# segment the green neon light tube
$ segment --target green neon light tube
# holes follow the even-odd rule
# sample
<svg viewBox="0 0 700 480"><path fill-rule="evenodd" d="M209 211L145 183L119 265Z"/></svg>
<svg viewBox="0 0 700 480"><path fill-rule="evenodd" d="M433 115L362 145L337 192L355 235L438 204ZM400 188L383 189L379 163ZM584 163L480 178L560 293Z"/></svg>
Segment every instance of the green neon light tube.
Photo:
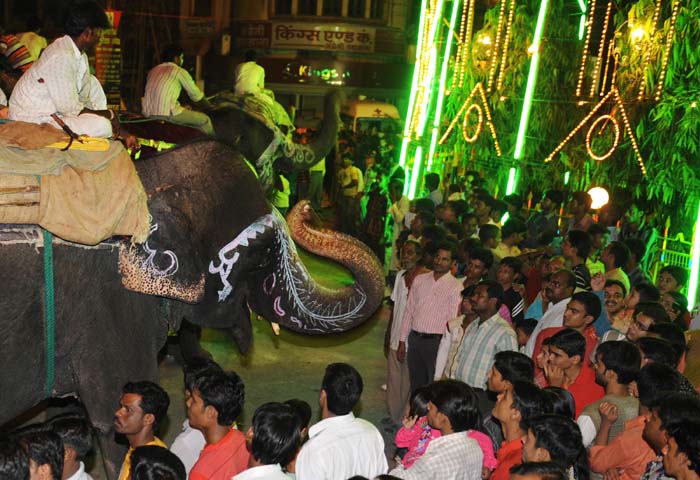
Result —
<svg viewBox="0 0 700 480"><path fill-rule="evenodd" d="M510 167L506 190L506 195L510 195L515 191L517 183L517 179L518 169L514 167Z"/></svg>
<svg viewBox="0 0 700 480"><path fill-rule="evenodd" d="M690 280L688 290L688 307L692 310L696 304L698 285L698 276L700 272L700 203L699 205L694 230L692 246L692 252L690 270Z"/></svg>
<svg viewBox="0 0 700 480"><path fill-rule="evenodd" d="M430 50L428 69L428 72L425 79L426 91L427 92L424 96L416 133L418 138L421 138L425 132L425 127L427 122L430 104L432 99L433 89L432 87L435 76L437 65L436 67L437 59L437 50L435 45L433 45Z"/></svg>
<svg viewBox="0 0 700 480"><path fill-rule="evenodd" d="M583 40L585 32L586 21L586 17L585 13L581 15L579 28L579 32L578 36L579 40Z"/></svg>
<svg viewBox="0 0 700 480"><path fill-rule="evenodd" d="M433 126L432 131L431 140L428 153L427 162L427 171L431 171L433 156L436 150L438 138L438 128Z"/></svg>
<svg viewBox="0 0 700 480"><path fill-rule="evenodd" d="M566 171L564 175L564 185L568 185L570 178L570 171Z"/></svg>
<svg viewBox="0 0 700 480"><path fill-rule="evenodd" d="M532 56L530 68L521 117L518 131L514 156L515 159L520 159L523 153L530 115L530 112L537 78L539 58L539 51L541 39L544 29L545 20L547 15L549 0L542 0L540 6L533 41L534 52Z"/></svg>
<svg viewBox="0 0 700 480"><path fill-rule="evenodd" d="M421 168L423 151L422 150L422 146L419 145L416 149L415 154L411 175L411 179L409 193L408 195L409 199L413 199L416 193L417 183Z"/></svg>

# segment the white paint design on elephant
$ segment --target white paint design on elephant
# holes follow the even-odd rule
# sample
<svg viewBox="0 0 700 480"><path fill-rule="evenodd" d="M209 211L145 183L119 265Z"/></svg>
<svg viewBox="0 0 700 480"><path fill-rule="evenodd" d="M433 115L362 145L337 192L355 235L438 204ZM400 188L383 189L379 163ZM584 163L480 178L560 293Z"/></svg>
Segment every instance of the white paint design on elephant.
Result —
<svg viewBox="0 0 700 480"><path fill-rule="evenodd" d="M263 291L266 295L270 295L272 292L276 284L276 274L272 271L263 281L263 286L262 284Z"/></svg>
<svg viewBox="0 0 700 480"><path fill-rule="evenodd" d="M220 264L216 266L212 260L209 265L209 274L219 274L224 287L218 291L219 296L217 301L222 302L226 300L232 291L233 287L229 281L229 277L233 268L238 261L240 257L239 247L247 247L251 244L249 241L257 238L268 229L272 228L274 221L274 216L271 214L267 214L254 222L245 229L233 240L220 249L218 253ZM234 255L230 255L232 251Z"/></svg>
<svg viewBox="0 0 700 480"><path fill-rule="evenodd" d="M286 316L286 312L284 310L281 306L281 297L279 296L277 297L276 297L273 303L273 307L276 314L281 317L285 317Z"/></svg>
<svg viewBox="0 0 700 480"><path fill-rule="evenodd" d="M170 250L163 251L162 254L170 258L170 264L164 269L159 268L154 264L154 260L159 251L152 249L147 240L142 246L147 255L147 257L142 262L140 267L144 270L150 270L156 277L168 277L173 275L178 271L179 267L178 259L175 253ZM150 225L149 236L158 230L158 223L154 223Z"/></svg>

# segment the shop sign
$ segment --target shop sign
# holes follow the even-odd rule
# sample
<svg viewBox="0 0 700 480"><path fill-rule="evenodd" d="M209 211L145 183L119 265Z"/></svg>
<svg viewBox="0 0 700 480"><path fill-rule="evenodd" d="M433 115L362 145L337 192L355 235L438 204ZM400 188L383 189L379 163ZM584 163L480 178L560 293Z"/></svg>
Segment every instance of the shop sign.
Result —
<svg viewBox="0 0 700 480"><path fill-rule="evenodd" d="M375 28L369 27L346 25L322 25L306 23L282 23L272 22L271 48L290 49L336 51L370 53L374 52L375 36Z"/></svg>

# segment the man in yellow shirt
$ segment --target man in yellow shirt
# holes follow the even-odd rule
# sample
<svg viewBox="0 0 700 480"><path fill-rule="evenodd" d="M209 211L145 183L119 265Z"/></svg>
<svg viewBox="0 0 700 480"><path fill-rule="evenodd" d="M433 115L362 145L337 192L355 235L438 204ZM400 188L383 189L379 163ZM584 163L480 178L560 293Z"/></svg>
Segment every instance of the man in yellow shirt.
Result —
<svg viewBox="0 0 700 480"><path fill-rule="evenodd" d="M167 413L169 402L168 394L158 385L149 381L142 381L138 382L129 382L124 385L119 403L119 408L115 411L114 426L116 432L125 436L129 444L129 448L120 471L119 480L130 480L130 472L131 456L135 448L145 445L154 445L168 448L156 435L160 423Z"/></svg>

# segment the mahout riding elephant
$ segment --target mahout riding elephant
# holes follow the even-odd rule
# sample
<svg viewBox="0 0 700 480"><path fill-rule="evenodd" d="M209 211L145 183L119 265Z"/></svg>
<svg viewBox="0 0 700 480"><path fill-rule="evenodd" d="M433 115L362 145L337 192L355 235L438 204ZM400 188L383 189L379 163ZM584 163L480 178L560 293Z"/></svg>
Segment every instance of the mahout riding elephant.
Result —
<svg viewBox="0 0 700 480"><path fill-rule="evenodd" d="M316 284L299 259L284 220L269 205L252 168L234 148L212 139L197 141L135 163L150 200L151 234L144 244L131 244L128 239L116 239L91 248L56 240L53 244L53 263L55 320L54 353L46 352L50 342L45 313L49 305L45 295L45 264L41 233L33 227L12 226L0 232L0 270L4 279L0 307L0 388L0 426L49 396L78 395L98 431L108 474L114 479L124 449L113 442L112 418L123 384L128 380L157 378L156 354L166 340L167 319L186 318L199 325L231 329L242 351L247 349L251 340L249 305L267 319L299 332L322 334L346 330L363 322L377 309L383 296L382 268L366 246L334 232L316 230L307 224L312 212L304 202L289 213L289 226L304 246L320 253L331 252L355 274L355 284L334 291ZM50 370L51 357L56 365L52 376Z"/></svg>

